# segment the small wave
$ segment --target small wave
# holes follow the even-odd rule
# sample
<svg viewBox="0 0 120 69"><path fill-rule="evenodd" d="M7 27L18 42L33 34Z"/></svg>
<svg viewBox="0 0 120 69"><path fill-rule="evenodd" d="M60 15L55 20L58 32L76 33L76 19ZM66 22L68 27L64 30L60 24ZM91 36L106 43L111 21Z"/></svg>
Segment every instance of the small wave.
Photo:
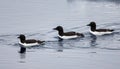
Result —
<svg viewBox="0 0 120 69"><path fill-rule="evenodd" d="M120 50L120 48L107 48L103 47L105 48L99 48L101 49L112 50Z"/></svg>
<svg viewBox="0 0 120 69"><path fill-rule="evenodd" d="M0 37L7 37L12 35L0 35Z"/></svg>
<svg viewBox="0 0 120 69"><path fill-rule="evenodd" d="M5 41L4 39L0 39L0 43L2 42L6 42Z"/></svg>

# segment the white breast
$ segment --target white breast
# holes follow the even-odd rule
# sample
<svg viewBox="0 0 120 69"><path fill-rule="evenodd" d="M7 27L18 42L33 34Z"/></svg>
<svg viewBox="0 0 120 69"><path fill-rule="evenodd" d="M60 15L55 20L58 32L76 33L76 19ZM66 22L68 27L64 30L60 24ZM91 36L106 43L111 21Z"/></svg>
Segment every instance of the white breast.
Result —
<svg viewBox="0 0 120 69"><path fill-rule="evenodd" d="M58 36L59 38L64 39L68 39L77 38L79 36L75 35L73 36Z"/></svg>
<svg viewBox="0 0 120 69"><path fill-rule="evenodd" d="M90 31L90 33L92 33L94 35L101 35L110 34L113 33L108 31L106 32L100 32L94 31Z"/></svg>
<svg viewBox="0 0 120 69"><path fill-rule="evenodd" d="M19 44L25 47L30 47L35 46L40 44L37 43L30 43L28 44L19 42Z"/></svg>

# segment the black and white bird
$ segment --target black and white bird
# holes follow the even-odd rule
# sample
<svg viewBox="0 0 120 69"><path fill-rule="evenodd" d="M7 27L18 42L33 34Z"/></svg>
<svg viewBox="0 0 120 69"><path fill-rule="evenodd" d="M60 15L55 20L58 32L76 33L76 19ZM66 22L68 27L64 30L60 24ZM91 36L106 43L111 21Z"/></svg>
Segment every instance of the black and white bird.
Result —
<svg viewBox="0 0 120 69"><path fill-rule="evenodd" d="M86 26L90 26L90 33L94 35L102 35L114 33L112 32L115 30L111 29L96 29L96 23L94 22L89 22L91 23Z"/></svg>
<svg viewBox="0 0 120 69"><path fill-rule="evenodd" d="M20 39L20 40L19 44L23 46L23 47L27 47L39 45L45 41L43 41L32 39L26 39L25 35L21 34L21 36L20 34L18 38Z"/></svg>
<svg viewBox="0 0 120 69"><path fill-rule="evenodd" d="M70 39L79 37L83 37L85 36L81 33L73 32L64 32L64 31L62 26L58 26L55 28L53 29L58 31L58 37L62 39Z"/></svg>

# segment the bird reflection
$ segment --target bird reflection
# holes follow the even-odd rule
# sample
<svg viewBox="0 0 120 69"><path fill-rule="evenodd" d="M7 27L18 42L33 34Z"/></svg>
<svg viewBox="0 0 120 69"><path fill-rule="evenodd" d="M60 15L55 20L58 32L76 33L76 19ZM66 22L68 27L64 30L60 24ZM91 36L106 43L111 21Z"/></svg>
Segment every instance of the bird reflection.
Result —
<svg viewBox="0 0 120 69"><path fill-rule="evenodd" d="M94 35L89 36L91 37L90 46L92 47L96 47L97 43L96 44L97 37Z"/></svg>
<svg viewBox="0 0 120 69"><path fill-rule="evenodd" d="M25 53L26 52L26 48L21 46L20 49L19 53Z"/></svg>
<svg viewBox="0 0 120 69"><path fill-rule="evenodd" d="M19 53L20 55L20 59L19 63L26 63L25 59L26 57L26 53Z"/></svg>
<svg viewBox="0 0 120 69"><path fill-rule="evenodd" d="M63 40L59 40L58 43L58 45L57 52L63 52Z"/></svg>
<svg viewBox="0 0 120 69"><path fill-rule="evenodd" d="M22 63L26 63L24 62L26 61L22 60L26 58L26 48L21 46L20 47L20 52L19 50L20 58L21 59L23 59L18 62Z"/></svg>
<svg viewBox="0 0 120 69"><path fill-rule="evenodd" d="M26 57L26 53L20 53L20 59L25 59Z"/></svg>

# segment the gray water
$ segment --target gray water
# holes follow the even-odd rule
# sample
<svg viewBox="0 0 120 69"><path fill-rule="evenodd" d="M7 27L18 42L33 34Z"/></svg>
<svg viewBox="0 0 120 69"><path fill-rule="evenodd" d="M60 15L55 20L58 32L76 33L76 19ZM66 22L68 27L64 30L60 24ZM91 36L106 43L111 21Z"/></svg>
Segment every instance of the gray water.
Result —
<svg viewBox="0 0 120 69"><path fill-rule="evenodd" d="M25 68L34 69L85 69L118 69L120 68L119 64L120 52L120 1L118 0L1 0L0 3L0 56L0 69L27 69ZM20 35L18 34L25 34L27 38L33 38L37 39L44 40L46 41L44 45L42 45L34 47L27 48L26 54L22 54L18 53L18 52L20 48L18 42L19 40L16 38ZM74 31L79 32L85 34L85 38L80 38L68 40L59 41L57 37L57 32L52 29L59 25L63 26L65 31ZM89 33L89 29L86 25L90 23L91 21L95 21L97 24L97 28L106 28L115 29L114 33L110 35L107 35L94 37L90 34Z"/></svg>

